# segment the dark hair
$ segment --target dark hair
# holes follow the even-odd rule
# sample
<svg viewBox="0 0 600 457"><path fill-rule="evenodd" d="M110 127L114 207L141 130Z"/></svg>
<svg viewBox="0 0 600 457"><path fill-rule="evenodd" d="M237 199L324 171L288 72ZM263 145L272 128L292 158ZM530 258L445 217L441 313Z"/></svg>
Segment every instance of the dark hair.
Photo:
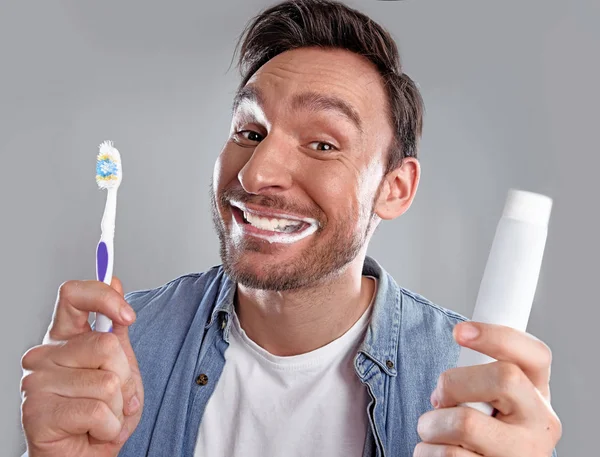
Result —
<svg viewBox="0 0 600 457"><path fill-rule="evenodd" d="M417 157L418 141L421 136L424 110L423 101L417 86L402 70L398 49L391 35L381 26L364 14L339 2L331 0L289 0L273 6L263 11L249 22L239 39L235 50L239 50L238 65L242 78L239 89L243 87L258 69L275 56L289 50L305 47L338 48L345 49L365 57L375 65L381 76L388 96L390 115L395 134L388 157L387 170L389 171L401 164L404 157Z"/></svg>

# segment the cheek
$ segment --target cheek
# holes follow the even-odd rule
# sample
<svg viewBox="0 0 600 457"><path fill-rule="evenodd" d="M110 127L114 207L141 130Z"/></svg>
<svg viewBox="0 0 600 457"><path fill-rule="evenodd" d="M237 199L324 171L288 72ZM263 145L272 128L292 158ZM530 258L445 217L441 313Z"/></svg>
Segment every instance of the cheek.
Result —
<svg viewBox="0 0 600 457"><path fill-rule="evenodd" d="M327 218L327 222L336 224L343 223L347 224L356 220L360 210L359 185L357 178L354 174L348 172L346 168L337 166L318 168L316 167L312 168L310 173L306 175L306 191L325 214Z"/></svg>
<svg viewBox="0 0 600 457"><path fill-rule="evenodd" d="M361 170L356 167L337 167L326 173L321 174L313 173L313 179L315 187L315 194L320 198L317 202L325 212L329 220L334 220L338 223L357 226L357 230L362 230L363 224L368 224L373 210L374 200L377 195L382 175L379 164L375 163Z"/></svg>
<svg viewBox="0 0 600 457"><path fill-rule="evenodd" d="M229 185L232 181L237 179L238 174L245 164L247 160L246 154L237 152L233 150L235 146L227 144L222 149L215 163L213 174L213 182L215 190L218 192Z"/></svg>
<svg viewBox="0 0 600 457"><path fill-rule="evenodd" d="M369 211L369 217L375 203L375 200L379 192L384 176L384 170L381 161L373 160L365 168L361 174L361 177L358 183L357 192L361 206L365 211Z"/></svg>
<svg viewBox="0 0 600 457"><path fill-rule="evenodd" d="M222 187L223 163L223 157L221 153L218 157L215 163L213 171L213 186L216 193Z"/></svg>

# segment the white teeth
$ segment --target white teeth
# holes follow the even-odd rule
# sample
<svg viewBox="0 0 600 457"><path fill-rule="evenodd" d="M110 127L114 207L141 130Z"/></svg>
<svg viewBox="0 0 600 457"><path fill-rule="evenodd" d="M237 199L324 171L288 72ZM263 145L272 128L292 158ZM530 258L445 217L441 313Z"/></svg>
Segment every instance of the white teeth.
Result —
<svg viewBox="0 0 600 457"><path fill-rule="evenodd" d="M301 221L294 221L286 219L282 219L261 217L254 214L248 212L244 212L244 218L252 225L260 229L265 230L280 232L288 232L296 230L302 223Z"/></svg>

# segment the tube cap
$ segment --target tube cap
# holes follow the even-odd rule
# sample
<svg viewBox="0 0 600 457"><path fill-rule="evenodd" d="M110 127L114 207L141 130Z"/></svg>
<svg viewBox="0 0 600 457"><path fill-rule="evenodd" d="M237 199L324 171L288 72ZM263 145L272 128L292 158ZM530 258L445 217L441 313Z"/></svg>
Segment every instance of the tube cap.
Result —
<svg viewBox="0 0 600 457"><path fill-rule="evenodd" d="M506 201L502 217L517 220L535 225L547 227L549 220L553 201L551 198L544 195L526 191L510 189Z"/></svg>

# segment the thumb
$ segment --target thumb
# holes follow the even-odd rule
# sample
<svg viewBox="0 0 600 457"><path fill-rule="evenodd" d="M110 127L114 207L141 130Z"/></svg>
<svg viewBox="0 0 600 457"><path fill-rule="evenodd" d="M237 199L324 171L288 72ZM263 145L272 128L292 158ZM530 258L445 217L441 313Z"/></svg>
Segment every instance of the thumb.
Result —
<svg viewBox="0 0 600 457"><path fill-rule="evenodd" d="M123 286L121 281L118 277L114 276L113 275L110 286L115 290L122 296L124 296Z"/></svg>

